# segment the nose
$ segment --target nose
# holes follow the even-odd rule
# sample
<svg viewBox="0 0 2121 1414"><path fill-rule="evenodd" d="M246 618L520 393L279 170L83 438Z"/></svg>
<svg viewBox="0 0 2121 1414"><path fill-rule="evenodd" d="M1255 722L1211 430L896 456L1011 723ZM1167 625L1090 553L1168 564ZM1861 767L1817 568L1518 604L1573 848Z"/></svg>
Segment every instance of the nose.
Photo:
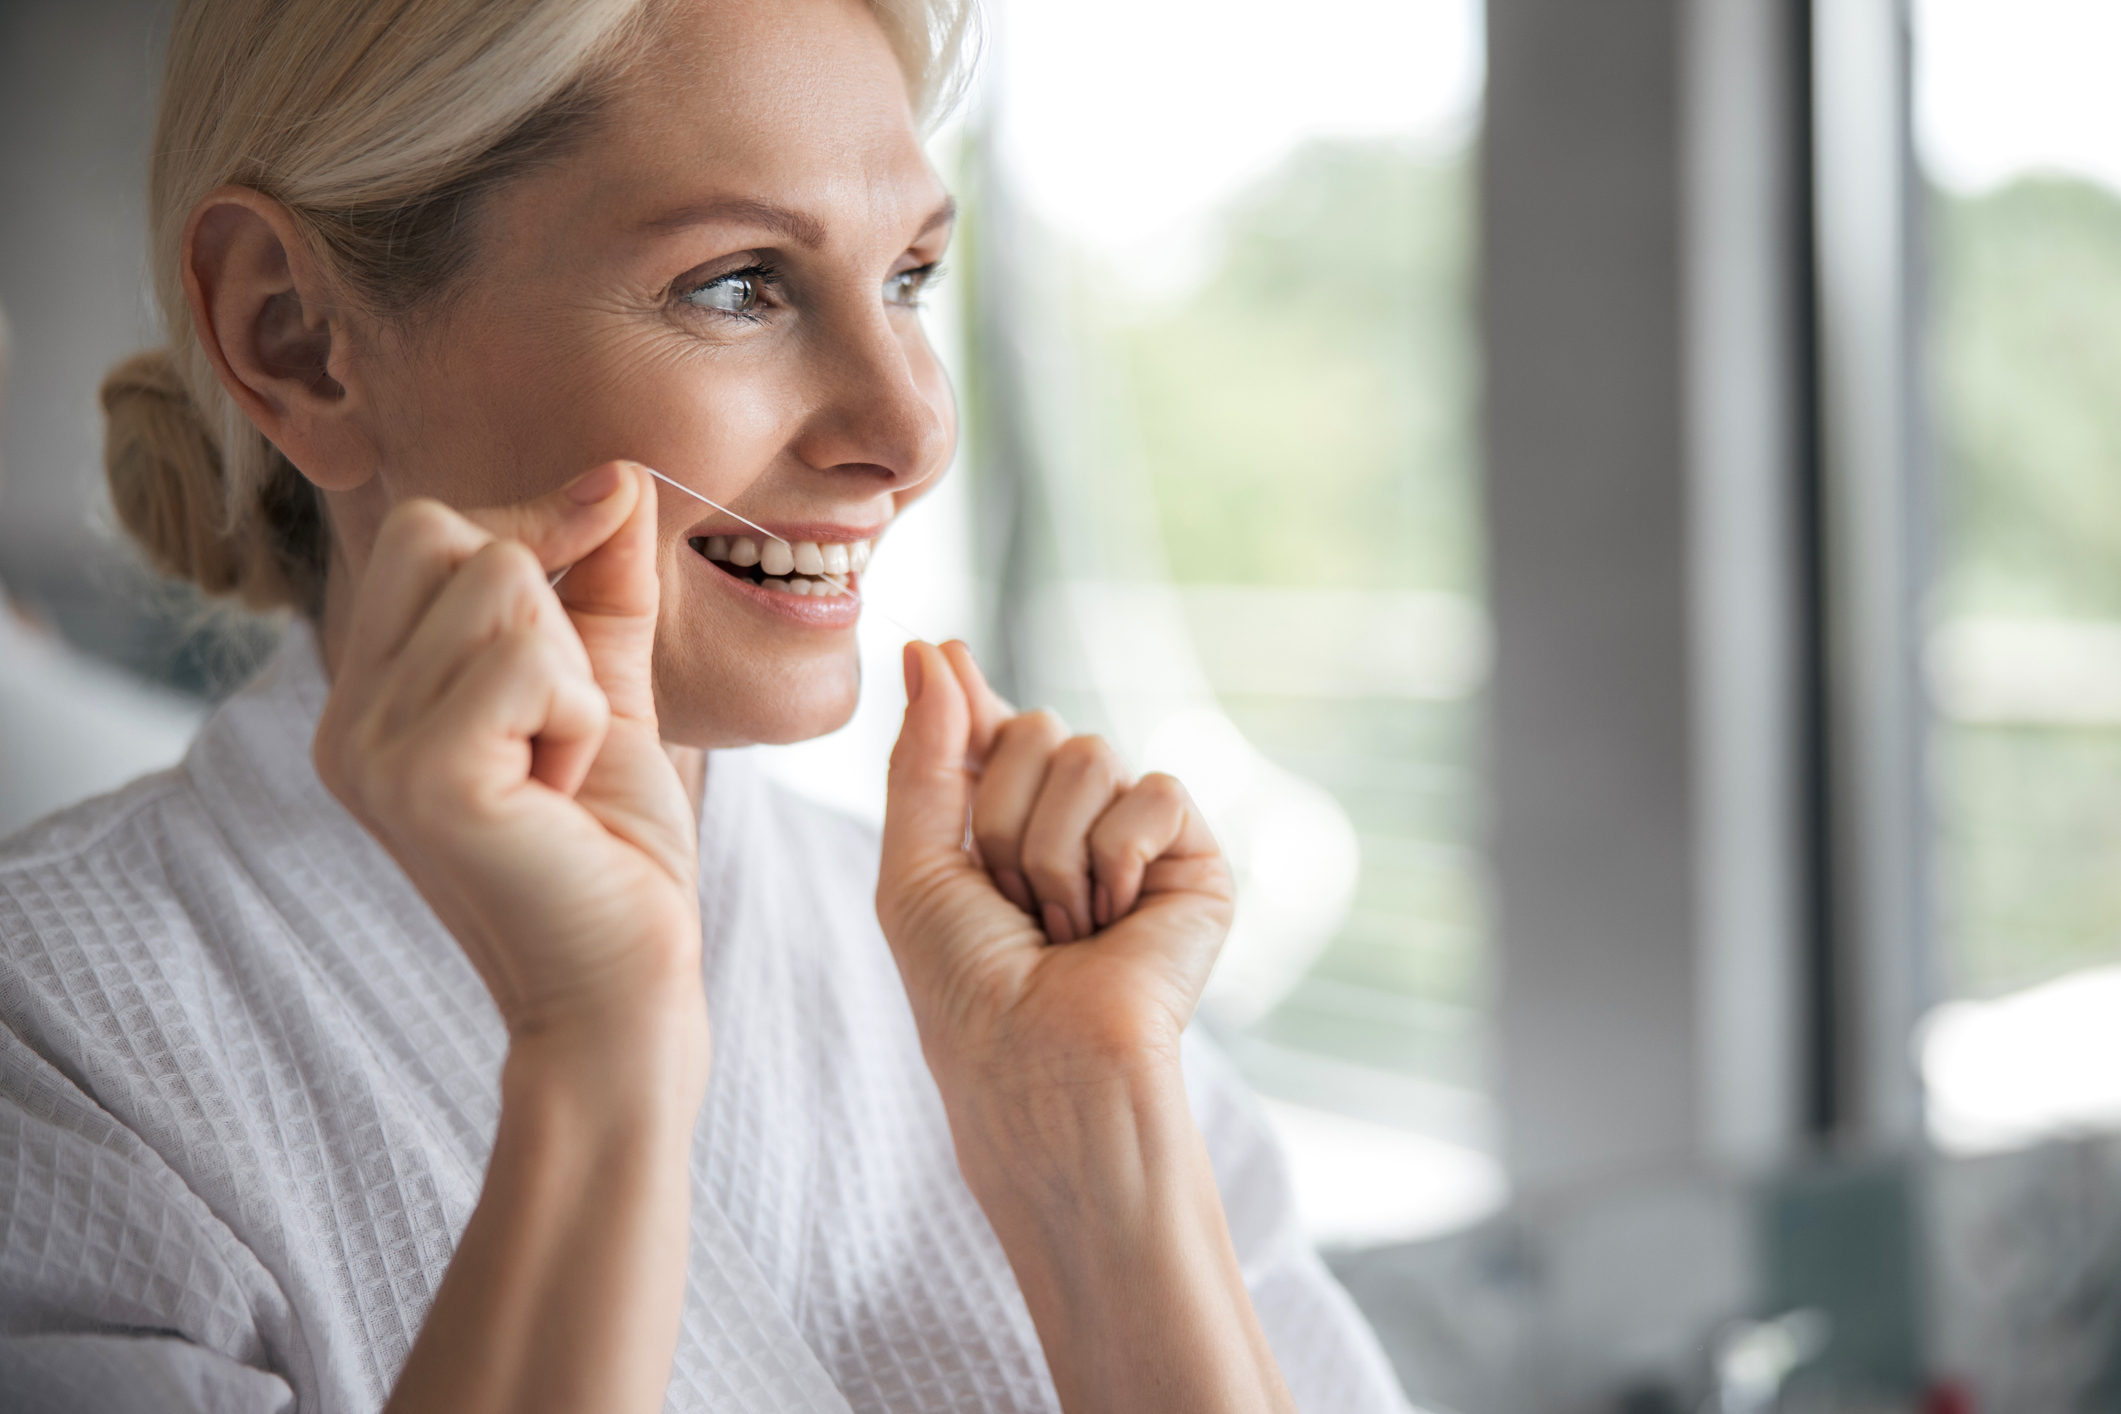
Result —
<svg viewBox="0 0 2121 1414"><path fill-rule="evenodd" d="M811 411L793 449L805 464L821 470L845 469L886 481L893 492L907 491L940 473L949 457L952 421L948 383L911 314L895 317L886 308L874 306L819 330L813 358Z"/></svg>

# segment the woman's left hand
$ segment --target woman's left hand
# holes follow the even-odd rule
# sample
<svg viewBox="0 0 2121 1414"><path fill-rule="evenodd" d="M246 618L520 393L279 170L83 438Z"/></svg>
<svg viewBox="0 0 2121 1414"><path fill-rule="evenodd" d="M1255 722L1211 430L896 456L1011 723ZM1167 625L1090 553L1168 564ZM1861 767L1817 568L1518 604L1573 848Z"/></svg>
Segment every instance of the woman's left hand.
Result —
<svg viewBox="0 0 2121 1414"><path fill-rule="evenodd" d="M1231 875L1199 811L1175 779L1157 774L1132 782L1109 746L1095 737L1071 737L1051 713L1016 714L989 689L963 644L907 648L908 712L892 761L878 896L878 914L905 981L929 1065L942 1091L961 1170L1010 1260L1066 1411L1141 1414L1191 1408L1233 1414L1293 1414L1294 1406L1260 1325L1231 1239L1206 1146L1191 1117L1178 1046L1234 912Z"/></svg>
<svg viewBox="0 0 2121 1414"><path fill-rule="evenodd" d="M1110 746L1097 736L1071 736L1050 712L1016 713L991 690L963 643L906 648L909 707L892 763L877 908L912 999L928 1060L944 1089L1091 1084L1147 1067L1176 1066L1178 1043L1232 918L1231 873L1198 810L1176 779L1155 773L1133 782ZM978 857L966 845L968 824Z"/></svg>

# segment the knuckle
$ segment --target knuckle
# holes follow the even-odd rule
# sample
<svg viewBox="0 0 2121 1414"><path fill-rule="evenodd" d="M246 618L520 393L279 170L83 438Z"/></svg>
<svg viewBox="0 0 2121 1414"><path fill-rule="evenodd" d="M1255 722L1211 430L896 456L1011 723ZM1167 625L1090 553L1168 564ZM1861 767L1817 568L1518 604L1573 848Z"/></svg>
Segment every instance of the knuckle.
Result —
<svg viewBox="0 0 2121 1414"><path fill-rule="evenodd" d="M1054 768L1076 781L1119 780L1123 772L1116 752L1102 736L1084 735L1070 738L1058 747L1055 754Z"/></svg>
<svg viewBox="0 0 2121 1414"><path fill-rule="evenodd" d="M997 731L998 742L1011 745L1026 744L1043 747L1050 750L1067 739L1066 726L1055 713L1048 709L1034 709L1009 718Z"/></svg>
<svg viewBox="0 0 2121 1414"><path fill-rule="evenodd" d="M471 559L464 572L475 575L480 584L502 593L517 592L545 585L544 571L536 555L520 542L509 540L493 540L484 545Z"/></svg>
<svg viewBox="0 0 2121 1414"><path fill-rule="evenodd" d="M401 502L388 513L378 533L378 542L398 550L417 550L428 547L441 548L460 540L465 524L458 515L440 502L427 497L414 497Z"/></svg>
<svg viewBox="0 0 2121 1414"><path fill-rule="evenodd" d="M1176 777L1160 772L1154 772L1144 776L1133 788L1152 803L1185 807L1190 805L1190 797L1183 785Z"/></svg>
<svg viewBox="0 0 2121 1414"><path fill-rule="evenodd" d="M1081 881L1086 863L1085 852L1079 847L1073 850L1058 846L1050 846L1027 852L1023 861L1022 869L1042 897L1054 897L1074 887Z"/></svg>
<svg viewBox="0 0 2121 1414"><path fill-rule="evenodd" d="M1133 835L1100 832L1091 839L1089 850L1094 865L1101 872L1139 860L1143 852L1141 842Z"/></svg>

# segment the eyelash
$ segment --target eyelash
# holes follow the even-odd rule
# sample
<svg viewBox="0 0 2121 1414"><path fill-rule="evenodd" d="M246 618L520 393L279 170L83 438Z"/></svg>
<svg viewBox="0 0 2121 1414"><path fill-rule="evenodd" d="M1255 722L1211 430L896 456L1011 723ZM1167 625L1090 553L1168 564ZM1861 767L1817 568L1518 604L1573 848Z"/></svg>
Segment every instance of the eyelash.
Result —
<svg viewBox="0 0 2121 1414"><path fill-rule="evenodd" d="M690 304L694 296L714 287L747 278L758 282L760 298L780 285L782 279L779 269L769 264L762 262L716 275L680 292L679 299ZM761 312L757 310L719 310L703 305L695 305L705 312L754 323L761 322Z"/></svg>
<svg viewBox="0 0 2121 1414"><path fill-rule="evenodd" d="M913 298L904 302L907 307L919 307L925 295L941 282L947 272L947 267L937 260L900 272L887 279L898 280L914 276Z"/></svg>
<svg viewBox="0 0 2121 1414"><path fill-rule="evenodd" d="M744 279L756 280L761 297L779 286L782 278L778 268L765 263L756 263L712 277L678 293L680 300L689 303L702 292L720 285ZM913 277L913 298L901 302L908 308L918 308L925 294L939 283L946 274L946 267L938 260L887 277L887 282ZM702 305L694 305L705 312L755 323L762 322L762 313L757 310L721 310Z"/></svg>

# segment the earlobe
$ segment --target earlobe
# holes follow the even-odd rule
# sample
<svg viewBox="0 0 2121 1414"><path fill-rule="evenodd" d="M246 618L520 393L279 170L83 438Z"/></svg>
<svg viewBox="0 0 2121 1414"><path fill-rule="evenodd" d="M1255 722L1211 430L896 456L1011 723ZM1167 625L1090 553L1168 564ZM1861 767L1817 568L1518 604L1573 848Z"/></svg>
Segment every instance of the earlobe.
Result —
<svg viewBox="0 0 2121 1414"><path fill-rule="evenodd" d="M182 275L194 330L223 387L247 417L309 479L324 490L348 490L369 479L378 458L361 423L357 398L345 378L348 331L326 272L312 254L298 220L283 205L252 189L230 186L211 193L192 211L181 249Z"/></svg>

